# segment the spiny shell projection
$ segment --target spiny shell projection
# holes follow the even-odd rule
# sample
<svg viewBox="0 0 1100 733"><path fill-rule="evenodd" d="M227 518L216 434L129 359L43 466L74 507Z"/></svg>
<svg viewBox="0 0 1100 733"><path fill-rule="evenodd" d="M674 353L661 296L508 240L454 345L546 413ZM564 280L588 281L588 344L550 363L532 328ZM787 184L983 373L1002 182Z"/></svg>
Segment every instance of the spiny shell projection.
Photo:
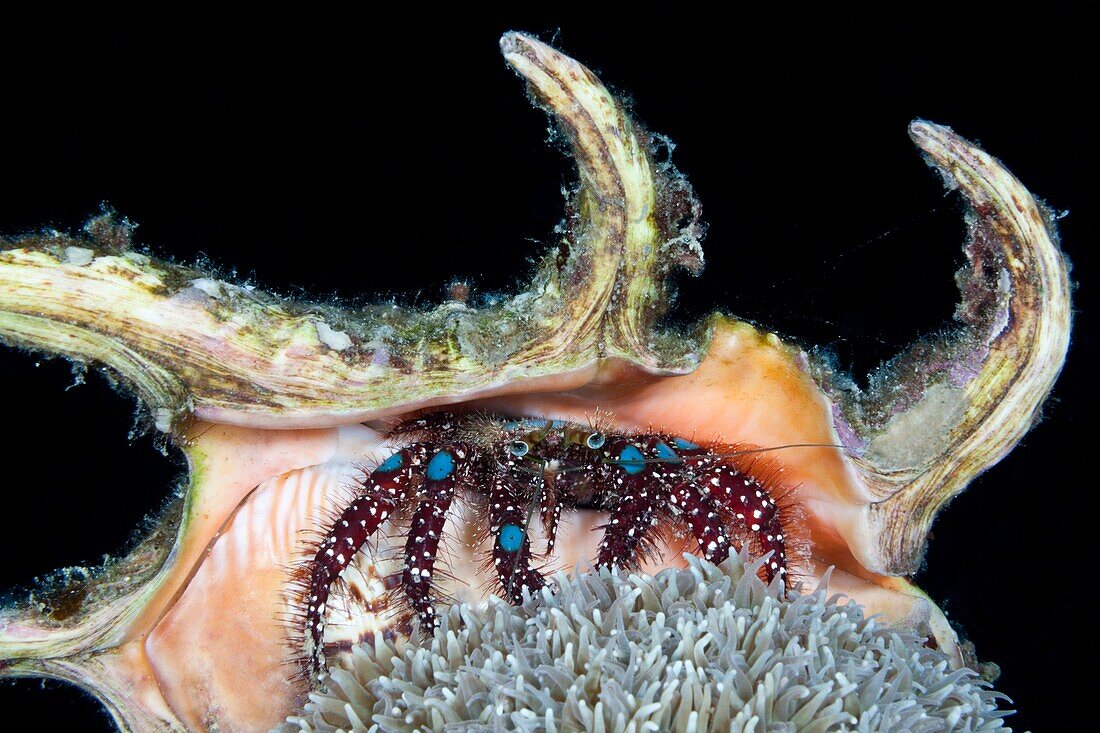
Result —
<svg viewBox="0 0 1100 733"><path fill-rule="evenodd" d="M388 447L375 421L442 404L583 421L596 409L611 411L622 429L642 430L655 423L668 433L761 446L816 444L781 457L785 480L798 488L810 557L807 578L820 577L832 566L831 584L895 626L931 636L956 665L963 662L954 634L936 606L904 578L917 568L934 514L978 473L1005 455L1029 428L1060 370L1069 337L1070 308L1067 272L1046 211L999 162L942 126L916 121L909 132L928 160L970 205L958 330L915 345L882 368L863 393L802 350L748 324L718 314L686 334L658 326L668 304L665 277L674 267L701 268L699 204L682 175L654 161L653 143L587 68L528 36L507 33L501 44L506 60L529 84L532 98L555 118L577 161L579 176L560 250L543 258L527 290L481 310L456 301L428 310L381 307L352 310L282 299L135 251L128 226L106 217L91 221L83 235L39 234L3 241L0 251L0 337L8 344L102 366L143 400L156 427L178 441L191 463L188 492L126 560L105 567L85 582L83 600L60 619L35 604L15 604L0 615L0 674L49 676L74 681L102 699L122 728L251 730L275 725L292 711L302 689L286 679L285 628L276 620L289 612L285 570L302 553L299 531L312 529L346 498L344 488ZM476 580L478 547L464 547L454 557L454 575ZM232 612L241 622L227 627L222 599L247 576L247 593L234 593ZM584 519L570 543L587 558Z"/></svg>

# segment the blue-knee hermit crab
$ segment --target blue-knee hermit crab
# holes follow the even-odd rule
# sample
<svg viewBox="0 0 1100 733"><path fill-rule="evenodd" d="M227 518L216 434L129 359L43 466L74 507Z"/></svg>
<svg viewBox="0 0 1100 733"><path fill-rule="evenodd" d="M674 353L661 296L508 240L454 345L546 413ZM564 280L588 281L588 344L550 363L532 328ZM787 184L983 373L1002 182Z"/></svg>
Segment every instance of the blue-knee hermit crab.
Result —
<svg viewBox="0 0 1100 733"><path fill-rule="evenodd" d="M781 493L752 452L730 446L705 448L681 437L657 433L632 434L614 431L608 420L596 418L590 426L550 419L509 420L479 413L465 415L441 412L404 421L390 433L395 439L416 439L381 462L366 478L357 496L336 518L311 561L304 566L301 582L310 671L322 670L325 616L331 588L362 547L387 521L404 511L409 515L402 562L393 582L424 631L434 629L438 621L433 594L439 545L444 541L448 513L458 494L472 499L488 537L487 570L501 596L517 604L546 585L545 577L532 565L531 520L537 509L545 535L545 556L552 556L563 510L591 509L608 513L595 564L635 570L669 529L679 526L692 537L690 545L709 561L720 562L748 545L757 556L769 556L760 571L767 581L789 575L788 536L793 519L780 504Z"/></svg>
<svg viewBox="0 0 1100 733"><path fill-rule="evenodd" d="M914 142L971 207L957 328L919 342L882 367L863 391L813 355L747 323L719 315L685 332L659 326L668 305L665 277L673 268L701 268L699 205L684 178L655 154L660 140L638 127L588 69L528 35L509 33L500 41L504 56L555 120L577 161L579 175L559 247L540 261L528 289L477 308L460 297L425 311L388 305L355 309L285 300L138 252L128 223L100 216L79 237L52 232L4 240L0 252L0 338L12 345L101 365L142 399L154 426L178 442L191 464L188 490L128 557L95 570L68 572L0 615L0 675L69 679L99 696L123 729L246 731L272 727L290 713L309 685L289 671L287 661L305 659L314 670L342 662L351 642L403 631L384 601L404 597L425 627L442 597L480 603L488 586L513 599L543 583L531 545L548 533L561 568L583 559L654 570L662 560L647 550L653 519L672 549L698 549L718 560L728 544L771 555L764 575L815 581L833 567L830 584L894 625L918 630L959 665L963 656L944 614L911 583L935 513L977 474L1004 456L1029 428L1062 367L1070 327L1069 278L1046 211L999 162L944 127L918 120L909 129Z"/></svg>

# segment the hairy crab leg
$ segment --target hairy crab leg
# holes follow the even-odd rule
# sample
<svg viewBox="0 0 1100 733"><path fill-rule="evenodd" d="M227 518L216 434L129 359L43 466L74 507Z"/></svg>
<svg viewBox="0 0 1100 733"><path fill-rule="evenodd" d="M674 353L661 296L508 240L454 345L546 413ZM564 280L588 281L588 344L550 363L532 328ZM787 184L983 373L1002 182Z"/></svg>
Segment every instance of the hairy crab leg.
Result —
<svg viewBox="0 0 1100 733"><path fill-rule="evenodd" d="M724 462L721 456L701 456L698 462L689 459L689 463L695 463L695 480L697 485L704 488L709 494L728 514L728 519L740 532L734 533L747 539L754 548L754 555L762 556L771 551L771 556L763 569L769 583L777 574L789 582L787 566L786 539L783 525L780 520L779 509L774 499L757 479Z"/></svg>
<svg viewBox="0 0 1100 733"><path fill-rule="evenodd" d="M375 468L365 482L365 489L340 516L333 524L329 535L322 541L310 567L306 620L306 633L309 649L309 665L313 675L320 673L324 666L323 644L326 606L332 586L339 578L357 552L379 528L406 500L413 488L423 477L428 448L427 444L412 444L393 454Z"/></svg>
<svg viewBox="0 0 1100 733"><path fill-rule="evenodd" d="M712 498L699 487L694 479L677 481L670 492L669 502L681 510L681 520L687 524L696 540L704 558L712 563L719 563L727 559L733 547L722 517Z"/></svg>
<svg viewBox="0 0 1100 733"><path fill-rule="evenodd" d="M539 498L540 508L540 517L547 537L545 556L550 557L553 553L555 548L558 529L560 525L560 519L562 504L558 497L554 485L548 480L544 486Z"/></svg>
<svg viewBox="0 0 1100 733"><path fill-rule="evenodd" d="M651 530L658 524L664 501L659 475L663 469L661 462L654 462L629 440L616 440L609 446L610 464L619 466L612 479L617 485L613 487L611 512L596 562L596 566L615 566L633 569L638 567L641 553L648 549L647 542L651 542Z"/></svg>
<svg viewBox="0 0 1100 733"><path fill-rule="evenodd" d="M512 603L517 605L523 601L522 589L526 586L533 594L545 585L544 576L530 566L531 550L525 508L514 486L507 477L499 476L494 479L489 498L489 515L491 535L494 539L492 558L493 567L506 598ZM549 491L548 487L544 486L542 491Z"/></svg>
<svg viewBox="0 0 1100 733"><path fill-rule="evenodd" d="M763 571L768 583L778 575L788 581L785 536L777 505L764 486L753 477L724 462L725 457L684 439L658 435L642 435L634 441L617 441L611 448L612 463L628 474L628 478L616 477L622 487L601 545L597 564L627 566L636 563L640 547L662 507L662 498L649 487L655 485L672 486L667 501L677 507L696 539L704 557L713 562L723 561L732 549L739 550L743 541L748 541L760 555L772 553Z"/></svg>
<svg viewBox="0 0 1100 733"><path fill-rule="evenodd" d="M455 495L456 480L462 477L464 485L470 473L469 449L462 445L453 445L441 449L428 461L424 473L425 480L419 492L420 501L412 517L405 549L405 563L402 573L402 586L411 609L419 619L421 630L430 636L439 622L432 596L434 567L448 512Z"/></svg>

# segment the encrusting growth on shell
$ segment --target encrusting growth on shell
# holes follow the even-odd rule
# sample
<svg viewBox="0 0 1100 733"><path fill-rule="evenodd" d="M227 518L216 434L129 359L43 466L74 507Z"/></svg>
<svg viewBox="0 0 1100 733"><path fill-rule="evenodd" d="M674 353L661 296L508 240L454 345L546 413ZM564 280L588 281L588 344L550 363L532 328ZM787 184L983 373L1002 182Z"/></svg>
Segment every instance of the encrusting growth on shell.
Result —
<svg viewBox="0 0 1100 733"><path fill-rule="evenodd" d="M649 374L680 373L696 366L699 341L653 330L667 305L665 278L673 266L701 270L699 207L687 182L670 165L654 163L655 140L634 125L620 105L586 68L551 48L519 34L508 34L500 42L507 61L528 81L532 96L557 121L576 158L581 181L571 205L578 213L563 233L570 255L561 263L554 254L542 259L527 290L500 304L477 310L455 300L425 311L383 305L354 310L290 301L130 251L130 225L101 217L90 222L83 237L52 233L0 241L0 339L7 343L105 365L139 393L163 431L187 414L218 422L282 428L327 426L369 419L408 409L523 390L562 389L583 385L618 363Z"/></svg>

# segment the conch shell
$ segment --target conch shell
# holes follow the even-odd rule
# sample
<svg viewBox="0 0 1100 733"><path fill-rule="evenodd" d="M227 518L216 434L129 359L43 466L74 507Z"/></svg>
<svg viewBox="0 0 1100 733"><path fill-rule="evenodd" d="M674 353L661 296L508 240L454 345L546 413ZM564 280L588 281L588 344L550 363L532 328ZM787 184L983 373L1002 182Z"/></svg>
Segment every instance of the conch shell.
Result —
<svg viewBox="0 0 1100 733"><path fill-rule="evenodd" d="M830 584L894 624L924 631L959 666L964 662L955 633L935 604L905 578L917 570L934 515L978 474L1002 458L1029 429L1059 373L1069 343L1070 306L1067 270L1049 214L998 161L940 124L914 121L909 134L931 164L968 202L967 266L957 276L962 295L954 331L920 341L877 370L865 391L806 351L748 323L718 314L686 333L659 326L668 304L666 277L673 268L701 269L699 205L687 181L671 165L655 163L653 136L638 127L589 69L530 36L509 32L500 41L505 60L527 81L532 99L555 119L577 162L579 176L560 250L544 256L526 290L483 309L456 300L428 310L379 306L355 310L286 300L142 254L132 246L129 227L107 216L91 221L81 237L50 233L3 241L0 251L0 339L11 345L102 366L140 397L156 427L181 446L191 467L188 489L129 557L79 579L80 599L60 614L46 604L14 604L0 615L0 675L68 679L97 695L124 730L252 730L275 725L290 713L301 691L285 672L286 569L302 552L300 536L338 503L363 463L378 458L387 446L376 421L435 406L454 405L583 420L596 409L613 412L617 425L760 446L803 446L777 458L802 510L809 553L808 582L834 566ZM455 559L455 575L476 579L476 548ZM574 542L582 558L586 540L582 521ZM66 597L64 584L46 597Z"/></svg>

